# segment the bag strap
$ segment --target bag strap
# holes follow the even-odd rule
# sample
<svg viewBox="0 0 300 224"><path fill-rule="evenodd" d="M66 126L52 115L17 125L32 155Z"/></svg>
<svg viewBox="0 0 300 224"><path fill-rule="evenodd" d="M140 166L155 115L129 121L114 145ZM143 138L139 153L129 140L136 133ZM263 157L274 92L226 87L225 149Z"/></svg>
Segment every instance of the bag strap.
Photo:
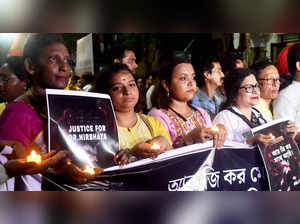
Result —
<svg viewBox="0 0 300 224"><path fill-rule="evenodd" d="M260 119L265 123L267 123L267 120L264 118L259 110L253 107L252 106L252 110L256 111L258 115L257 119L259 120Z"/></svg>
<svg viewBox="0 0 300 224"><path fill-rule="evenodd" d="M256 127L257 125L254 124L247 119L247 117L237 112L231 107L232 108L227 108L227 110L228 110L236 115L242 119L251 129ZM258 111L259 117L256 118L259 119L261 118L265 123L267 123L265 119L261 116L261 114L257 109L253 108L251 109L254 109L257 113Z"/></svg>

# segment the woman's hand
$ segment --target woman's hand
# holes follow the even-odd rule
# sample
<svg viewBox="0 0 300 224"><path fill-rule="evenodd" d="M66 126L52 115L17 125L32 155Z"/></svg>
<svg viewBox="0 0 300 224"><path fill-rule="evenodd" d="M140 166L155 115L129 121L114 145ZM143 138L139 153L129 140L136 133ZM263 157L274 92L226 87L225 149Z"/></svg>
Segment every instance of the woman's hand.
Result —
<svg viewBox="0 0 300 224"><path fill-rule="evenodd" d="M280 136L276 138L273 138L272 136L260 134L257 134L255 135L251 138L247 140L247 143L251 145L258 144L259 144L259 143L264 145L264 147L268 147L270 145L275 144L283 140L283 138L284 137Z"/></svg>
<svg viewBox="0 0 300 224"><path fill-rule="evenodd" d="M221 124L217 124L218 131L214 130L213 130L210 128L203 127L201 128L197 128L193 130L187 135L185 136L184 140L186 145L197 143L197 142L204 143L210 140L213 140L214 145L217 149L224 145L225 139L226 141L227 132L225 127Z"/></svg>
<svg viewBox="0 0 300 224"><path fill-rule="evenodd" d="M226 139L227 133L227 131L224 125L220 124L216 124L216 126L218 129L218 131L210 129L211 132L213 136L213 140L214 146L217 150L218 149L223 146Z"/></svg>
<svg viewBox="0 0 300 224"><path fill-rule="evenodd" d="M30 175L39 173L44 172L47 168L55 166L58 163L62 160L67 157L67 152L65 151L59 151L59 152L55 154L55 150L50 152L42 156L42 160L41 163L29 162L26 161L26 158L10 160L4 165L9 176L12 177L22 175Z"/></svg>
<svg viewBox="0 0 300 224"><path fill-rule="evenodd" d="M21 143L16 141L12 141L0 140L0 152L6 146L7 146L11 147L13 151L12 152L11 154L5 156L9 159L14 159L25 158L26 154L26 147Z"/></svg>
<svg viewBox="0 0 300 224"><path fill-rule="evenodd" d="M131 162L132 162L133 157L129 152L128 150L122 149L115 155L114 160L114 162L119 165L126 165Z"/></svg>
<svg viewBox="0 0 300 224"><path fill-rule="evenodd" d="M84 184L89 182L95 179L97 175L101 174L103 171L103 169L99 168L94 168L94 174L91 174L79 168L79 167L72 163L67 163L63 168L63 174L65 174L69 182L70 182L73 184Z"/></svg>
<svg viewBox="0 0 300 224"><path fill-rule="evenodd" d="M171 147L166 138L162 136L158 136L150 140L149 140L146 142L140 143L134 146L131 151L131 154L139 158L155 158L160 154L170 149L171 149ZM159 148L155 148L153 145L155 144L159 146Z"/></svg>
<svg viewBox="0 0 300 224"><path fill-rule="evenodd" d="M151 144L152 147L154 144L159 145L161 151L164 152L169 150L172 149L172 146L171 146L166 138L162 136L157 136L152 139L147 141L147 143Z"/></svg>
<svg viewBox="0 0 300 224"><path fill-rule="evenodd" d="M210 129L205 127L200 127L202 128L196 128L194 129L185 136L184 137L184 141L186 145L190 145L198 142L203 143L205 143L207 141L212 140L213 136L211 131Z"/></svg>

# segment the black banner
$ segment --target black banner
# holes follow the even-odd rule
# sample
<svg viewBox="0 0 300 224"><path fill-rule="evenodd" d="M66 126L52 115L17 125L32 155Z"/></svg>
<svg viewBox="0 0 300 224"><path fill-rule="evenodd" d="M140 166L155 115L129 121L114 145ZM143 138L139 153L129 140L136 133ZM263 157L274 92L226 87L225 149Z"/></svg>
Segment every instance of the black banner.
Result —
<svg viewBox="0 0 300 224"><path fill-rule="evenodd" d="M255 149L225 149L216 151L212 168L210 168L206 174L207 178L207 190L228 191L264 191L269 190L268 186L268 182L262 158L258 149L254 148Z"/></svg>
<svg viewBox="0 0 300 224"><path fill-rule="evenodd" d="M98 180L88 184L77 186L62 185L66 190L104 190L133 191L195 191L199 190L218 191L265 191L269 190L268 183L262 159L258 149L240 148L224 148L219 150L209 149L205 150L201 150L191 153L165 159L161 161L157 160L146 164L124 169L124 168L106 172L99 176Z"/></svg>

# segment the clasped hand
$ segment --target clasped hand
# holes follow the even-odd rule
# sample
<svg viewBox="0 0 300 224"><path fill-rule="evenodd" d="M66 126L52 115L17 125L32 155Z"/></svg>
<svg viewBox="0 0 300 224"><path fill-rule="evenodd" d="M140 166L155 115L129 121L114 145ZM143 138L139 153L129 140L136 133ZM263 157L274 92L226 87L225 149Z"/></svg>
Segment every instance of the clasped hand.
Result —
<svg viewBox="0 0 300 224"><path fill-rule="evenodd" d="M155 158L160 154L171 149L172 147L164 136L158 136L154 138L145 142L140 143L134 146L130 151L128 150L122 149L116 156L115 162L119 164L120 165L128 164L128 163L132 162L132 156L134 156L138 158ZM154 144L158 145L160 149L156 148L151 148Z"/></svg>
<svg viewBox="0 0 300 224"><path fill-rule="evenodd" d="M221 124L216 124L218 131L213 130L210 128L203 127L199 128L196 128L189 133L189 134L184 137L184 141L186 145L188 145L193 144L198 142L203 143L207 142L205 141L213 140L213 143L214 147L218 149L223 146L226 139L227 133L226 128Z"/></svg>

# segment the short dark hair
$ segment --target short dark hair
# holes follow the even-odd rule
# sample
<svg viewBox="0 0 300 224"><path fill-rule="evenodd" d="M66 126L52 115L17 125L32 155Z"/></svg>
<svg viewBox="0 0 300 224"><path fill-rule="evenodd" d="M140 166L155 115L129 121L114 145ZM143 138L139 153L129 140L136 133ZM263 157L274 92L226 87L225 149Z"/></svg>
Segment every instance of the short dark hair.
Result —
<svg viewBox="0 0 300 224"><path fill-rule="evenodd" d="M281 76L281 83L280 90L281 90L287 87L293 82L296 72L296 62L299 61L300 61L300 43L295 43L289 50L289 52L287 56L288 69L291 75L287 76Z"/></svg>
<svg viewBox="0 0 300 224"><path fill-rule="evenodd" d="M214 64L212 63L221 63L221 60L216 56L211 56L207 58L200 63L199 69L196 75L195 79L197 83L198 87L202 87L205 86L205 78L204 73L206 72L211 73L213 68L214 68Z"/></svg>
<svg viewBox="0 0 300 224"><path fill-rule="evenodd" d="M24 59L29 58L35 63L37 63L42 51L46 48L52 44L56 43L60 43L65 45L65 43L61 35L55 34L31 34L27 39L25 43L23 53Z"/></svg>
<svg viewBox="0 0 300 224"><path fill-rule="evenodd" d="M287 58L288 62L288 69L292 76L295 76L296 70L296 62L300 61L300 43L298 43L294 45L290 48Z"/></svg>
<svg viewBox="0 0 300 224"><path fill-rule="evenodd" d="M222 57L221 63L222 69L224 73L225 74L236 68L236 64L235 64L237 60L241 60L242 62L244 59L243 54L244 53L240 51L235 49L230 51Z"/></svg>
<svg viewBox="0 0 300 224"><path fill-rule="evenodd" d="M18 77L20 81L29 80L29 75L25 68L24 63L24 57L20 56L8 56L5 60L4 64L3 65L7 64L10 70Z"/></svg>
<svg viewBox="0 0 300 224"><path fill-rule="evenodd" d="M123 59L125 55L124 56L126 49L127 51L131 51L135 52L135 49L132 47L128 45L124 44L115 44L112 49L111 52L111 63L114 63L114 60L117 59L121 61L122 57Z"/></svg>
<svg viewBox="0 0 300 224"><path fill-rule="evenodd" d="M174 68L179 64L183 63L187 63L191 64L191 62L188 58L182 57L171 57L171 58L164 62L158 71L158 76L161 82L163 80L165 80L168 85L171 81ZM160 81L159 83L155 87L154 91L152 95L151 100L153 107L160 108L167 108L169 103L169 96L168 98L167 92L163 87Z"/></svg>
<svg viewBox="0 0 300 224"><path fill-rule="evenodd" d="M85 73L81 75L80 78L81 79L89 83L92 83L94 80L95 76L93 74L89 73Z"/></svg>
<svg viewBox="0 0 300 224"><path fill-rule="evenodd" d="M276 66L269 60L265 60L258 62L251 66L251 69L256 71L256 73L255 73L257 80L259 77L261 69L262 70L269 66Z"/></svg>
<svg viewBox="0 0 300 224"><path fill-rule="evenodd" d="M235 100L238 95L239 89L241 85L245 78L252 74L255 75L255 71L245 68L239 68L231 70L225 77L224 80L224 87L227 99L221 106L221 108L222 110L232 106L235 106L236 103Z"/></svg>

